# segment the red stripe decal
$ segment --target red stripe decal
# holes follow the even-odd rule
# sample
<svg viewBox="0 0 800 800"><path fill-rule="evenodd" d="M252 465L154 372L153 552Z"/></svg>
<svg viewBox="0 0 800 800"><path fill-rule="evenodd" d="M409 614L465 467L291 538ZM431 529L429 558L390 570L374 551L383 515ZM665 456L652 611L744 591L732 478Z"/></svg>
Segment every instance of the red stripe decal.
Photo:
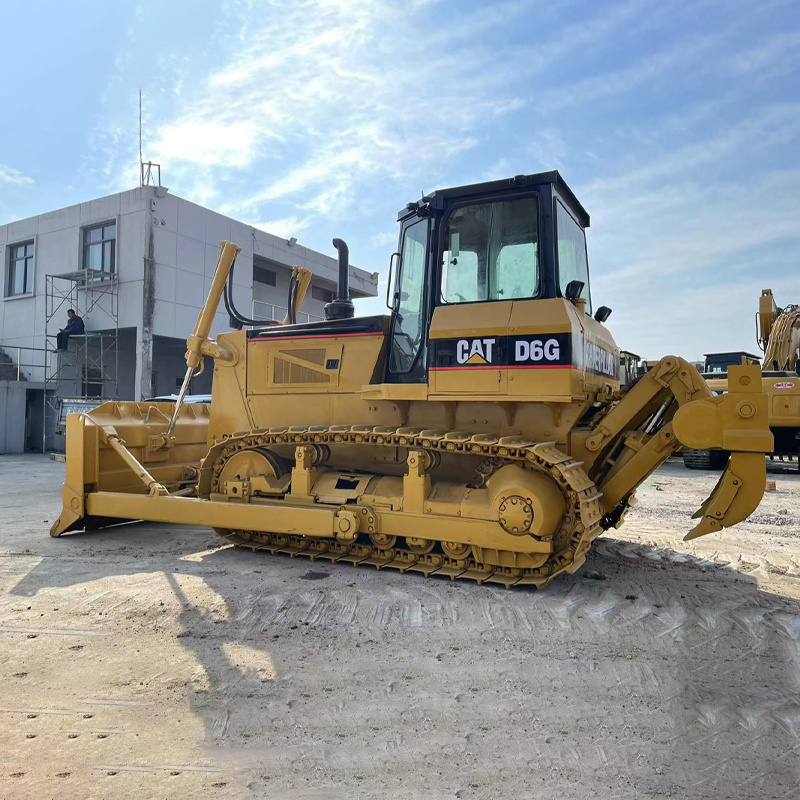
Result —
<svg viewBox="0 0 800 800"><path fill-rule="evenodd" d="M572 369L584 371L575 365L546 365L488 365L444 367L440 367L430 366L430 371L476 370L483 369L505 370L512 369Z"/></svg>
<svg viewBox="0 0 800 800"><path fill-rule="evenodd" d="M283 335L284 336L261 337L255 337L248 339L248 342L261 341L279 341L283 340L292 341L302 339L337 338L363 336L384 336L383 331L379 332L365 332L353 333L331 334L315 334L295 336Z"/></svg>

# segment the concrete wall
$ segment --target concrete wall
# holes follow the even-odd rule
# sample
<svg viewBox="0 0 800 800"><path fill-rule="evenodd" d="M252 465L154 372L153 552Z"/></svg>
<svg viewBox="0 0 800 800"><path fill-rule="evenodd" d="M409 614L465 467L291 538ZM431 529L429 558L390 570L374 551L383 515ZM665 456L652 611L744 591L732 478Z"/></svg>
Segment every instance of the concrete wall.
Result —
<svg viewBox="0 0 800 800"><path fill-rule="evenodd" d="M293 266L305 267L314 273L316 283L335 290L338 273L337 259L296 244L290 247L285 240L170 194L160 198L153 194L148 204L148 223L152 234L155 268L154 315L153 335L184 338L190 334L209 289L219 254L220 240L231 240L242 248L234 270L234 304L243 315L250 316L254 299L285 307L290 273ZM377 289L377 277L358 268L351 268L351 290L354 297L375 296ZM267 259L277 275L277 287L253 282L253 255ZM324 302L312 300L310 291L301 311L321 318L324 313ZM212 329L212 335L229 330L227 313L222 305Z"/></svg>
<svg viewBox="0 0 800 800"><path fill-rule="evenodd" d="M269 311L273 311L276 319L281 319L285 316L287 309L288 293L291 271L272 262L256 260L256 263L274 271L276 275L276 286L272 286L262 282L254 281L252 289L252 299L258 303L255 307L256 318L261 318ZM308 315L312 319L323 320L325 302L313 299L311 287L309 288L300 309L298 321L303 322L308 321L304 315ZM312 285L318 285L330 291L336 292L336 285L329 281L315 277L312 280ZM239 308L240 312L250 317L250 308L246 309ZM274 305L274 309L269 309L262 304Z"/></svg>
<svg viewBox="0 0 800 800"><path fill-rule="evenodd" d="M153 396L177 394L186 372L185 352L186 348L185 339L169 338L157 336L154 338L153 357L153 368L155 376ZM206 358L205 369L202 375L192 378L189 394L210 394L213 375L213 360Z"/></svg>
<svg viewBox="0 0 800 800"><path fill-rule="evenodd" d="M136 396L135 385L137 332L135 328L119 330L118 345L118 398L125 400L134 400Z"/></svg>
<svg viewBox="0 0 800 800"><path fill-rule="evenodd" d="M0 454L6 454L21 453L25 451L26 414L26 383L13 381L0 381Z"/></svg>

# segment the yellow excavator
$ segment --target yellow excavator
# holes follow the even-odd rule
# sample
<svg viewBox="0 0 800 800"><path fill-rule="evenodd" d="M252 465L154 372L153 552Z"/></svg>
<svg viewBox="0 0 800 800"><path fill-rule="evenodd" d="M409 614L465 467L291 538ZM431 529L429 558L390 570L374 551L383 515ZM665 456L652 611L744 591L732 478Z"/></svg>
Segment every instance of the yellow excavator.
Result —
<svg viewBox="0 0 800 800"><path fill-rule="evenodd" d="M761 294L757 319L759 346L764 350L762 387L769 399L769 425L775 441L773 455L780 457L797 457L800 470L800 306L792 304L782 308L777 307L771 289L764 289Z"/></svg>
<svg viewBox="0 0 800 800"><path fill-rule="evenodd" d="M758 506L765 487L765 454L773 448L759 366L731 367L728 392L716 397L688 361L669 355L630 385L620 388L619 351L605 323L612 310L591 303L585 232L590 218L557 171L436 191L402 208L398 248L391 261L386 315L355 317L348 287L349 259L347 244L337 239L340 287L322 322L294 323L309 280L307 271L294 269L286 324L247 319L236 309L230 289L238 246L224 241L209 294L187 346L185 384L177 403L111 402L67 419L67 458L62 511L51 535L139 519L210 527L230 542L256 550L507 585L544 585L560 573L576 571L597 535L621 523L639 485L681 445L729 451L727 471L694 517L699 520L687 539L718 531L744 519ZM182 403L189 380L207 357L215 363L211 406ZM209 339L211 322L222 298L236 330Z"/></svg>
<svg viewBox="0 0 800 800"><path fill-rule="evenodd" d="M774 440L774 449L770 456L782 460L796 458L800 470L800 375L798 371L798 359L800 355L800 306L792 305L783 308L777 307L771 289L763 289L759 301L759 308L756 318L757 340L763 354L762 388L768 398L769 424ZM727 373L730 364L759 364L759 357L743 351L706 354L703 375L712 391L719 393L727 391L728 384ZM728 454L724 451L695 450L684 449L683 456L684 464L691 469L723 468Z"/></svg>

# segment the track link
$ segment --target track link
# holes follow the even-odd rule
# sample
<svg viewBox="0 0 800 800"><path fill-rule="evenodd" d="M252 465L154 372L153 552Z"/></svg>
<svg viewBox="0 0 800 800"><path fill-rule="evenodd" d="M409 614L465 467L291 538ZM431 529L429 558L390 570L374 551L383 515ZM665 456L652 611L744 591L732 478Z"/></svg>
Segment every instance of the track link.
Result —
<svg viewBox="0 0 800 800"><path fill-rule="evenodd" d="M558 547L540 567L507 567L484 563L478 558L455 559L438 552L422 554L403 547L381 549L363 535L353 543L343 543L336 540L249 531L217 530L217 534L239 546L276 553L386 568L475 581L479 583L498 583L506 586L527 585L542 586L564 571L574 571L583 561L592 541L602 532L603 509L600 503L601 494L578 462L555 446L554 442L535 443L520 437L501 437L457 431L339 425L264 429L230 437L219 442L212 448L205 461L205 478L201 480L201 494L219 491L219 476L227 459L243 450L282 445L343 445L410 448L443 453L455 453L499 460L495 463L520 463L551 474L569 502L560 528L553 537ZM481 548L474 547L473 555L480 555Z"/></svg>
<svg viewBox="0 0 800 800"><path fill-rule="evenodd" d="M682 456L684 466L689 469L710 469L721 470L725 468L729 454L725 451L713 450L695 450L688 448L684 448Z"/></svg>

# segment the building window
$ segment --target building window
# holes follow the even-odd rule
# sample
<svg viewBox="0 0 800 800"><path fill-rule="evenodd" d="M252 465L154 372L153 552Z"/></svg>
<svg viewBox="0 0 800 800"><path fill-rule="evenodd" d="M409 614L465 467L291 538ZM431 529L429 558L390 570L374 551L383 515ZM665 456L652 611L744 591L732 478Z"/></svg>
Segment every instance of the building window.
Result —
<svg viewBox="0 0 800 800"><path fill-rule="evenodd" d="M9 259L7 267L6 296L12 296L28 294L33 292L34 284L34 241L30 241L9 246Z"/></svg>
<svg viewBox="0 0 800 800"><path fill-rule="evenodd" d="M334 292L317 286L312 285L312 297L313 299L322 301L326 303L331 303L334 299Z"/></svg>
<svg viewBox="0 0 800 800"><path fill-rule="evenodd" d="M83 229L83 269L110 274L115 274L115 265L116 223L112 222Z"/></svg>
<svg viewBox="0 0 800 800"><path fill-rule="evenodd" d="M253 269L253 281L275 287L277 283L277 275L274 270L254 264Z"/></svg>

